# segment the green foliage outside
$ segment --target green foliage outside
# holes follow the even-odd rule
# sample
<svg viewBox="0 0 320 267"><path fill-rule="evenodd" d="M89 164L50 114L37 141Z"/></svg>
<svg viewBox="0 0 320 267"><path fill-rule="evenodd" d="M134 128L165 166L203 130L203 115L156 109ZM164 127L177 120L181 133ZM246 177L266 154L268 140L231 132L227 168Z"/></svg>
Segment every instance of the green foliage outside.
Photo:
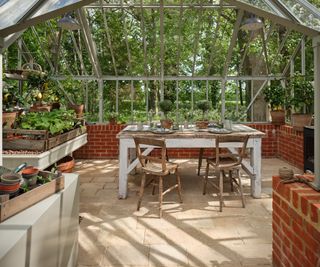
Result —
<svg viewBox="0 0 320 267"><path fill-rule="evenodd" d="M293 109L297 112L301 113L311 113L314 97L314 89L310 81L306 80L306 77L305 77L299 73L296 73L290 80L288 85L288 89L291 93L290 97L289 98L289 103ZM305 112L304 111L305 108Z"/></svg>
<svg viewBox="0 0 320 267"><path fill-rule="evenodd" d="M263 92L265 97L266 102L267 102L270 104L271 110L278 110L282 109L285 103L285 99L286 93L285 88L282 87L280 83L280 81L272 81L270 85L266 87L265 87Z"/></svg>
<svg viewBox="0 0 320 267"><path fill-rule="evenodd" d="M159 34L160 14L158 9L143 9L138 8L122 9L86 9L88 20L97 49L97 55L102 74L108 76L159 76L161 68L160 63L160 38ZM237 13L236 9L223 9L220 14L219 9L184 9L182 18L179 9L164 9L164 36L165 40L164 59L164 75L181 76L218 76L222 75ZM43 93L43 101L48 103L58 100L66 107L70 101L78 104L86 103L86 120L97 121L99 108L98 80L76 80L73 76L83 75L91 77L95 76L82 31L63 31L59 54L56 50L58 26L55 19L35 26L37 37L31 29L27 29L21 37L32 55L26 54L22 64L28 61L31 56L48 74L48 84ZM175 104L172 110L167 116L181 120L193 120L201 115L195 110L197 102L208 98L212 106L208 116L220 121L221 105L221 81L172 81L166 80L163 85L164 89L164 98ZM147 101L148 109L158 114L160 98L160 84L159 80L137 81L124 80L118 82L118 122L130 122L138 120L148 121ZM250 76L254 68L250 61L255 57L264 57L262 36L258 32L249 43L250 33L240 30L237 43L227 70L228 75L239 75ZM281 52L277 51L286 35L286 30L276 25L269 38L267 46L269 75L278 74L282 72L303 35L294 31L290 33ZM246 106L251 100L250 81L228 81L226 91L226 117L230 118L246 120ZM108 120L108 114L116 112L116 81L108 80L103 82L104 112L104 120ZM18 46L15 42L4 52L5 70L16 69L18 65ZM9 100L8 108L19 102L22 106L30 107L35 99L25 82L20 99ZM306 77L313 77L313 57L312 42L306 38ZM12 86L6 92L14 96L17 89L17 81L5 81ZM299 52L295 62L295 69L301 69L301 58ZM248 43L249 45L248 56L244 59L243 66L239 66ZM129 52L126 47L124 22L126 24ZM64 75L65 80L58 81L53 78L58 74ZM264 20L266 32L272 24L269 20ZM81 52L80 56L75 52L74 41ZM291 105L301 109L298 102L292 100ZM177 111L176 104L177 89L179 102ZM261 69L265 69L265 62L261 62ZM146 50L142 41L145 34ZM310 102L305 102L307 107L311 106ZM112 46L109 45L108 36L109 35ZM217 32L218 17L220 26ZM239 115L237 115L236 106L238 106ZM113 61L111 50L116 61ZM236 99L236 88L239 94ZM109 28L104 27L106 21ZM58 57L58 66L55 62ZM194 44L197 38L198 44Z"/></svg>

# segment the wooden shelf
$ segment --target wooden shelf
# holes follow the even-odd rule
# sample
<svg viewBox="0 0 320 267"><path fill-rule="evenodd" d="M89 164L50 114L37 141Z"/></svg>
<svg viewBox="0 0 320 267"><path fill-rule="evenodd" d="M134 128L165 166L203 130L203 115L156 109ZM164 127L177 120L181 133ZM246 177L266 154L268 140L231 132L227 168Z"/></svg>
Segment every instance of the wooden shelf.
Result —
<svg viewBox="0 0 320 267"><path fill-rule="evenodd" d="M9 79L16 80L23 80L23 81L27 80L27 76L26 75L18 74L8 73L4 73L5 77Z"/></svg>
<svg viewBox="0 0 320 267"><path fill-rule="evenodd" d="M29 165L34 166L42 170L48 167L56 162L65 156L71 153L87 143L87 134L84 134L77 137L62 144L42 153L38 154L2 154L3 160L3 166L10 169L14 169L15 168L22 163L25 162Z"/></svg>

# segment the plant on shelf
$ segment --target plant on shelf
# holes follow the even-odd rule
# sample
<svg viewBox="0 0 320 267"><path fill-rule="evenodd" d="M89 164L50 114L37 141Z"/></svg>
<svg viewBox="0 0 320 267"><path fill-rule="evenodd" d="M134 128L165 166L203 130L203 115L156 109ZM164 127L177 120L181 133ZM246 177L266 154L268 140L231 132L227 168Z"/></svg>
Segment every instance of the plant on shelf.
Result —
<svg viewBox="0 0 320 267"><path fill-rule="evenodd" d="M161 127L164 128L170 129L172 126L173 122L172 120L168 118L168 113L173 110L173 102L172 104L171 100L165 99L159 102L159 108L163 113L164 117L165 118L160 120L161 122Z"/></svg>
<svg viewBox="0 0 320 267"><path fill-rule="evenodd" d="M75 111L76 115L78 118L82 118L84 113L84 90L84 83L74 80L72 76L70 76L64 81L63 85L65 93L65 96L67 101L66 106L70 109Z"/></svg>
<svg viewBox="0 0 320 267"><path fill-rule="evenodd" d="M48 88L48 84L49 80L47 74L40 72L32 72L28 74L27 79L27 85L33 101L33 105L34 106L30 107L30 111L49 111L51 110L51 106L44 102L43 98Z"/></svg>
<svg viewBox="0 0 320 267"><path fill-rule="evenodd" d="M310 81L307 81L305 77L299 73L296 73L290 80L288 86L289 105L295 113L292 113L291 117L291 121L293 128L300 131L303 130L303 127L311 124L312 118L312 111L314 96L314 90L313 86Z"/></svg>
<svg viewBox="0 0 320 267"><path fill-rule="evenodd" d="M4 81L3 82L3 90L2 97L3 101L2 120L2 126L5 128L12 128L14 125L15 121L17 117L18 111L23 110L17 105L23 100L19 97L20 95L17 86L8 83Z"/></svg>
<svg viewBox="0 0 320 267"><path fill-rule="evenodd" d="M30 130L47 130L50 134L52 136L66 132L76 127L80 126L80 122L75 117L74 111L70 110L54 110L50 112L30 112L25 115L21 117L20 128Z"/></svg>
<svg viewBox="0 0 320 267"><path fill-rule="evenodd" d="M285 95L286 91L285 90L281 85L279 81L271 81L271 83L269 86L265 87L263 91L264 95L265 101L269 103L271 109L270 114L272 119L272 123L276 125L280 125L285 124L285 112L283 108L283 107L285 103Z"/></svg>
<svg viewBox="0 0 320 267"><path fill-rule="evenodd" d="M196 122L196 126L201 129L207 128L209 122L207 117L207 113L210 109L211 108L211 104L210 101L206 100L199 100L196 104L198 110L201 110L202 114L202 116L201 120L197 120Z"/></svg>

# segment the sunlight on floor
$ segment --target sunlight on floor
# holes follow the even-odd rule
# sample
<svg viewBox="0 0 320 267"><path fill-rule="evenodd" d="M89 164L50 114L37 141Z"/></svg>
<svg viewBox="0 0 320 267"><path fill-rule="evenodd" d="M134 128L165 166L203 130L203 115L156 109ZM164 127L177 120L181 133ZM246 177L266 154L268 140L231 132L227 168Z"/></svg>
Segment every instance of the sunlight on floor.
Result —
<svg viewBox="0 0 320 267"><path fill-rule="evenodd" d="M141 176L139 169L135 173L130 175L128 184L129 192L128 198L124 200L118 200L117 196L118 184L118 162L114 160L85 160L77 162L77 172L80 176L80 215L84 217L80 224L79 245L79 267L88 266L140 267L155 266L175 267L182 266L233 266L271 266L272 242L272 231L271 218L272 206L271 191L272 175L277 174L279 167L290 165L278 159L263 159L262 199L253 199L250 195L250 179L243 174L243 183L246 196L246 208L241 208L241 201L238 195L229 191L227 184L224 196L225 206L222 213L218 211L219 205L216 193L212 188L208 187L208 195L202 195L202 181L203 169L200 177L196 175L197 160L179 160L183 190L183 203L179 204L177 195L174 191L164 197L163 214L163 219L158 219L158 210L157 195L151 195L151 187L147 187L140 211L136 211L139 185ZM171 179L167 178L165 184L170 185Z"/></svg>

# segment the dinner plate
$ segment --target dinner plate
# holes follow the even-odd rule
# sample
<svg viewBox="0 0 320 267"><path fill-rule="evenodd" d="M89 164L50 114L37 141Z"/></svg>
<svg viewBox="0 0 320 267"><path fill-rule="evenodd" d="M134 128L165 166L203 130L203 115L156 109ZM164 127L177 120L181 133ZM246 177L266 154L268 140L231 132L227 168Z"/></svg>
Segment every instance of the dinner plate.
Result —
<svg viewBox="0 0 320 267"><path fill-rule="evenodd" d="M227 134L232 133L232 131L224 128L212 128L208 130L210 133L221 134Z"/></svg>
<svg viewBox="0 0 320 267"><path fill-rule="evenodd" d="M174 132L173 130L161 128L157 128L159 129L155 129L151 130L152 133L159 134L169 134Z"/></svg>

